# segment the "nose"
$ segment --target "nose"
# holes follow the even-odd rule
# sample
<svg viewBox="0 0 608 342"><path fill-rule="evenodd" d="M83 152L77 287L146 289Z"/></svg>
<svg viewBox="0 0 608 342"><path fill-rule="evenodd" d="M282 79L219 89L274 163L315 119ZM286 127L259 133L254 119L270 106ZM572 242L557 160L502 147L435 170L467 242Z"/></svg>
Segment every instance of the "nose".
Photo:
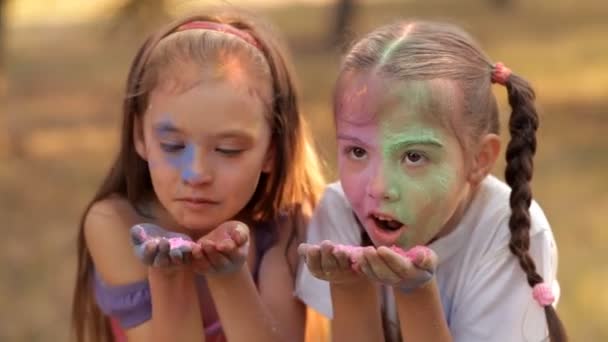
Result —
<svg viewBox="0 0 608 342"><path fill-rule="evenodd" d="M382 166L378 166L371 172L371 176L368 183L367 188L367 192L368 196L374 199L381 201L386 201L391 202L399 200L399 193L398 188L391 179L387 173L386 168Z"/></svg>
<svg viewBox="0 0 608 342"><path fill-rule="evenodd" d="M181 177L184 183L191 185L200 185L210 183L213 179L212 175L211 164L208 159L205 152L192 146L188 146L183 153L181 157L181 161L179 167Z"/></svg>

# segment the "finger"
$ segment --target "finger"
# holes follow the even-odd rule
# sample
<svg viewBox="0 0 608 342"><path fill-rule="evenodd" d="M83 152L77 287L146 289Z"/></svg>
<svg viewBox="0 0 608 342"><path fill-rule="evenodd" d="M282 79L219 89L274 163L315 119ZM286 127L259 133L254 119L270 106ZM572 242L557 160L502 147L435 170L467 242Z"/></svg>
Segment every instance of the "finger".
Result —
<svg viewBox="0 0 608 342"><path fill-rule="evenodd" d="M337 261L339 268L345 270L351 269L351 263L349 254L343 249L337 248L335 248L333 252L334 257Z"/></svg>
<svg viewBox="0 0 608 342"><path fill-rule="evenodd" d="M199 246L198 250L200 254L195 258L194 259L192 263L194 267L195 271L199 272L200 273L204 273L209 271L213 269L209 260L200 246ZM193 249L193 251L195 250L197 249Z"/></svg>
<svg viewBox="0 0 608 342"><path fill-rule="evenodd" d="M135 225L140 228L143 233L143 238L148 239L165 236L170 233L170 232L157 225L149 223L142 223Z"/></svg>
<svg viewBox="0 0 608 342"><path fill-rule="evenodd" d="M374 272L369 262L365 256L365 250L372 249L372 250L375 248L371 247L365 247L365 248L361 254L358 259L358 263L361 271L368 277L372 280L375 281L379 282L380 280L379 279Z"/></svg>
<svg viewBox="0 0 608 342"><path fill-rule="evenodd" d="M142 245L147 239L145 238L147 237L144 230L143 229L140 225L135 225L130 228L130 232L131 242L136 246Z"/></svg>
<svg viewBox="0 0 608 342"><path fill-rule="evenodd" d="M305 256L305 260L308 267L311 272L315 272L322 273L321 260L321 253L320 248L319 246L311 245L307 252Z"/></svg>
<svg viewBox="0 0 608 342"><path fill-rule="evenodd" d="M229 259L227 258L218 251L214 243L210 241L202 241L202 247L204 252L212 267L216 272L220 273L224 271L231 264Z"/></svg>
<svg viewBox="0 0 608 342"><path fill-rule="evenodd" d="M169 266L171 262L169 256L170 246L169 242L165 239L163 237L158 243L158 252L154 260L154 266L160 267L164 267Z"/></svg>
<svg viewBox="0 0 608 342"><path fill-rule="evenodd" d="M308 251L313 245L306 243L302 243L298 246L297 251L299 256L305 258L307 255Z"/></svg>
<svg viewBox="0 0 608 342"><path fill-rule="evenodd" d="M338 267L338 260L334 257L333 253L334 247L332 243L328 241L323 241L320 248L321 252L321 267L324 272L330 272L335 271Z"/></svg>
<svg viewBox="0 0 608 342"><path fill-rule="evenodd" d="M232 240L228 240L230 241L230 247L226 247L226 244L221 250L219 247L217 248L218 252L222 254L224 257L228 259L231 264L236 265L242 263L246 259L248 252L247 244L244 246L237 246Z"/></svg>
<svg viewBox="0 0 608 342"><path fill-rule="evenodd" d="M178 247L182 255L181 259L183 264L189 264L192 260L192 252L193 248L195 245L196 244L192 243L190 245Z"/></svg>
<svg viewBox="0 0 608 342"><path fill-rule="evenodd" d="M234 250L235 250L237 245L234 240L230 238L222 240L215 244L217 245L216 246L217 250L223 253L230 253Z"/></svg>
<svg viewBox="0 0 608 342"><path fill-rule="evenodd" d="M197 260L202 258L204 256L201 245L198 243L193 243L191 252L193 259Z"/></svg>
<svg viewBox="0 0 608 342"><path fill-rule="evenodd" d="M154 261L155 258L158 252L158 244L156 240L149 240L144 243L144 244L140 250L141 250L141 252L139 256L143 263L147 265L153 265Z"/></svg>
<svg viewBox="0 0 608 342"><path fill-rule="evenodd" d="M383 283L394 284L398 283L400 281L400 277L394 272L378 254L378 250L369 250L365 249L364 252L364 256L376 277Z"/></svg>
<svg viewBox="0 0 608 342"><path fill-rule="evenodd" d="M169 256L171 263L177 265L181 265L184 263L183 260L183 255L182 251L178 248L171 248L169 252Z"/></svg>
<svg viewBox="0 0 608 342"><path fill-rule="evenodd" d="M392 249L383 246L378 248L378 254L385 262L388 267L401 279L407 279L415 276L416 270L410 259L396 252Z"/></svg>
<svg viewBox="0 0 608 342"><path fill-rule="evenodd" d="M237 222L234 228L235 229L229 230L229 234L232 239L237 246L242 246L246 244L248 242L249 238L249 228L244 224L240 222Z"/></svg>
<svg viewBox="0 0 608 342"><path fill-rule="evenodd" d="M437 256L432 250L427 247L423 246L417 246L412 249L412 253L415 254L413 261L416 266L421 269L426 270L433 274L437 264Z"/></svg>

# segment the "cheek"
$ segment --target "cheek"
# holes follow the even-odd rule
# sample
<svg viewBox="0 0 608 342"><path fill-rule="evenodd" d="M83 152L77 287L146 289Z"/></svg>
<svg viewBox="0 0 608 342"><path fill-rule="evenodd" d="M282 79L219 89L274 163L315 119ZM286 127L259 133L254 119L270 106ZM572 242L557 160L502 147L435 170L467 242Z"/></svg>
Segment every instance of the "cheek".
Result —
<svg viewBox="0 0 608 342"><path fill-rule="evenodd" d="M457 204L457 199L462 190L461 176L457 170L451 167L443 167L435 172L426 182L425 190L428 197L423 201L418 209L420 220L430 226L429 228L439 230L452 214Z"/></svg>
<svg viewBox="0 0 608 342"><path fill-rule="evenodd" d="M365 209L365 199L368 198L367 193L369 178L366 169L355 166L351 163L345 163L339 170L339 178L346 197L352 207L357 214L361 214Z"/></svg>

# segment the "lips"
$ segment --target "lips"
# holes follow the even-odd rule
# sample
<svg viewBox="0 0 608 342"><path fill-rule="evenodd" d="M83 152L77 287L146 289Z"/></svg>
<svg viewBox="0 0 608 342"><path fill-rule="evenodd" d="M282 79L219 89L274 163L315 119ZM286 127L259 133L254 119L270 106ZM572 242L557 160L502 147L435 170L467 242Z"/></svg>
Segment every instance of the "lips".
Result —
<svg viewBox="0 0 608 342"><path fill-rule="evenodd" d="M378 212L372 212L367 216L368 226L370 235L375 236L377 240L383 244L392 244L403 232L407 227L406 225L398 220L393 216L389 214Z"/></svg>
<svg viewBox="0 0 608 342"><path fill-rule="evenodd" d="M219 204L219 202L207 198L199 197L182 197L184 198L179 198L175 200L179 202L190 208L195 209L201 209L207 207L214 206Z"/></svg>

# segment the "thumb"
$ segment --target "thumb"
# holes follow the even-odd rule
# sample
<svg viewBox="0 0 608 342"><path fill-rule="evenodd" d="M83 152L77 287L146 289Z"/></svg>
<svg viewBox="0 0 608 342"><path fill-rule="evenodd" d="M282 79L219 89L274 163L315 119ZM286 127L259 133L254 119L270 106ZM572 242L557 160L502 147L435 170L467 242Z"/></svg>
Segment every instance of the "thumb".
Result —
<svg viewBox="0 0 608 342"><path fill-rule="evenodd" d="M230 226L228 229L228 233L229 235L238 247L248 244L250 231L247 225L241 222L237 221L230 221L224 224L230 224Z"/></svg>

